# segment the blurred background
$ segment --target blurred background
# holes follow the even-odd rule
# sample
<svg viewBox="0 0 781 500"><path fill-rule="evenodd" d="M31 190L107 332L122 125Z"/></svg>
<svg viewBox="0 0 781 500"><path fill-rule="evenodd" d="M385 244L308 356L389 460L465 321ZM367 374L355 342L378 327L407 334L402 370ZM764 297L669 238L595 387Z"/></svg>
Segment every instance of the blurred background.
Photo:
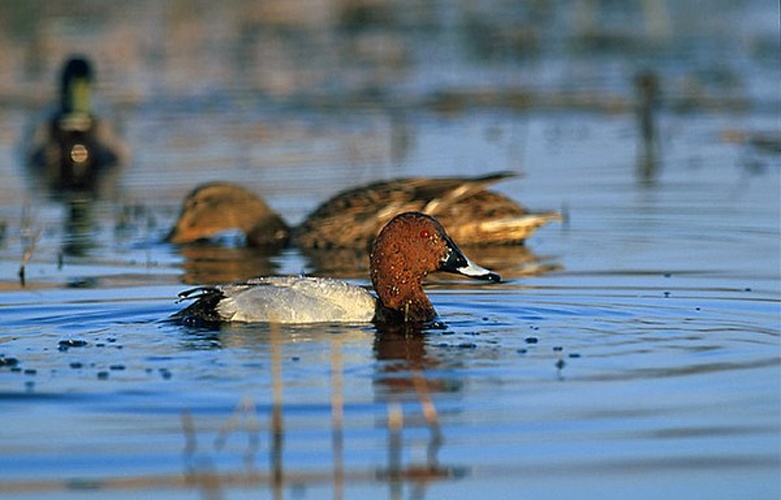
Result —
<svg viewBox="0 0 781 500"><path fill-rule="evenodd" d="M99 111L115 123L133 155L121 179L122 192L133 198L181 196L193 185L208 178L239 180L273 198L286 189L311 192L313 203L344 184L409 173L409 165L421 160L438 174L468 174L503 169L524 170L527 144L497 126L480 131L486 138L514 143L503 159L460 151L455 144L443 144L437 152L426 151L426 122L486 110L523 116L544 111L630 115L637 110L636 75L649 71L659 84L657 106L679 115L707 110L723 117L722 133L713 140L748 142L765 132L778 133L778 14L764 2L638 0L623 2L604 0L459 1L351 0L230 1L32 2L3 1L0 34L4 55L0 64L0 154L4 182L0 188L3 204L26 197L18 150L33 114L55 99L61 65L70 54L85 54L95 65ZM276 206L294 219L312 208L276 199Z"/></svg>
<svg viewBox="0 0 781 500"><path fill-rule="evenodd" d="M0 73L0 222L23 227L34 214L47 229L46 235L71 225L63 238L80 240L67 253L84 253L86 247L105 248L113 243L96 225L121 227L128 239L161 240L184 197L196 184L212 180L238 181L259 194L294 224L338 190L379 179L413 175L478 175L500 170L520 171L526 177L497 187L533 210L561 210L598 189L583 189L579 175L603 164L629 175L648 188L679 168L663 170L664 161L704 166L729 154L744 172L757 172L779 163L779 42L777 17L764 2L636 0L627 2L587 0L488 1L322 0L193 2L189 1L1 2L0 37L4 50ZM61 67L71 54L83 55L94 64L94 113L113 127L127 154L119 166L102 173L95 189L99 202L88 207L52 204L59 195L41 170L25 168L34 128L46 118L57 101Z"/></svg>

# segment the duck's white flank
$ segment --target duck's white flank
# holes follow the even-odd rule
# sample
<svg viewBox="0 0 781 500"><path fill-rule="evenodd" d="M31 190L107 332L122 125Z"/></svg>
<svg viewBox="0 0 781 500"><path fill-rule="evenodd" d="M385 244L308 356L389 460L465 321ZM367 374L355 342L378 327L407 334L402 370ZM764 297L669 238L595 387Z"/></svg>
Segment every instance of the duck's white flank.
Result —
<svg viewBox="0 0 781 500"><path fill-rule="evenodd" d="M375 314L376 298L364 288L339 280L323 278L290 276L292 277L272 277L256 278L240 284L218 286L224 297L217 306L218 313L225 321L246 322L313 323L329 322L358 323L370 322Z"/></svg>

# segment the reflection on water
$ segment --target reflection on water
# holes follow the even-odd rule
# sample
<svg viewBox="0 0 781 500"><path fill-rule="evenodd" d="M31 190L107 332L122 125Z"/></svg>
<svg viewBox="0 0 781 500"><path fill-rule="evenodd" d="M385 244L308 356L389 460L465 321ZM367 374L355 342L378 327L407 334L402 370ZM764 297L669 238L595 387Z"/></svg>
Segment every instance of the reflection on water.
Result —
<svg viewBox="0 0 781 500"><path fill-rule="evenodd" d="M285 465L286 447L296 448L296 405L285 405L285 377L283 371L283 352L290 342L283 339L279 326L271 325L265 338L269 349L271 398L268 403L247 396L238 402L232 413L221 423L211 446L203 443L198 427L198 416L186 411L181 415L184 438L185 481L205 493L215 494L225 487L248 486L267 486L277 498L290 485L331 482L335 498L342 498L346 480L352 484L379 480L388 482L393 498L397 498L406 482L421 496L427 484L435 481L464 476L466 468L440 465L438 457L444 441L431 391L441 391L424 373L437 367L425 361L425 332L408 326L382 328L375 333L375 355L379 372L375 377L380 395L377 399L380 407L387 405L387 417L378 423L387 434L386 464L375 469L345 468L345 449L351 448L351 443L345 439L344 334L332 334L324 341L329 346L330 390L331 472L321 467L305 472L296 467L291 470ZM242 454L244 471L235 473L219 472L208 456L225 452L228 440L245 442ZM407 451L416 445L403 435L417 427L417 413L430 431L423 463L406 463ZM410 412L402 402L407 401L405 395L411 395L420 403L417 412ZM268 471L264 473L258 466L264 460L259 456L265 447L268 452ZM209 332L208 337L219 342L220 336ZM309 341L323 341L322 336L317 335ZM269 439L264 439L260 433L265 429ZM396 396L389 399L386 394L389 390Z"/></svg>
<svg viewBox="0 0 781 500"><path fill-rule="evenodd" d="M244 280L255 277L280 274L280 263L281 249L265 249L205 242L176 246L176 251L184 260L181 265L183 271L182 282L190 285L213 284ZM561 270L561 266L545 258L536 256L529 247L516 245L462 247L463 251L474 261L500 274L504 280L540 275L552 271ZM369 275L369 253L361 249L300 249L301 255L305 261L305 266L295 272L316 276L336 277L346 279L367 279Z"/></svg>
<svg viewBox="0 0 781 500"><path fill-rule="evenodd" d="M65 229L63 238L62 249L63 254L67 256L82 257L86 257L96 245L94 238L96 230L92 204L91 200L77 195L68 197L67 201L63 201L64 215L65 219L63 225Z"/></svg>
<svg viewBox="0 0 781 500"><path fill-rule="evenodd" d="M634 76L634 82L636 93L636 110L639 132L637 160L637 172L638 180L641 184L651 186L655 183L658 174L660 153L659 149L660 145L658 134L657 116L659 112L660 89L657 75L651 71L643 71Z"/></svg>
<svg viewBox="0 0 781 500"><path fill-rule="evenodd" d="M560 269L559 265L549 262L545 259L535 256L532 250L524 246L514 245L500 245L498 246L465 246L461 248L469 258L483 266L498 273L505 279L536 275L555 270ZM324 276L337 276L345 278L367 278L369 271L369 256L366 251L350 249L320 250L316 249L306 249L301 251L311 266L312 274Z"/></svg>
<svg viewBox="0 0 781 500"><path fill-rule="evenodd" d="M206 243L202 244L198 243L178 247L177 250L185 260L182 264L183 275L182 282L189 285L214 284L245 280L253 277L274 275L278 274L279 266L275 264L274 257L280 251L253 248L242 246L219 246Z"/></svg>

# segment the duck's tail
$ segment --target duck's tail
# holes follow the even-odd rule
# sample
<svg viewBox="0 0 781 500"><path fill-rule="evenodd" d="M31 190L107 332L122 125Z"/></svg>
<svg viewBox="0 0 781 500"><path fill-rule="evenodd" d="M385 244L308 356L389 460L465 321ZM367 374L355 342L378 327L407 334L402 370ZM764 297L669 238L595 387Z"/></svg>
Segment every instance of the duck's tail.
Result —
<svg viewBox="0 0 781 500"><path fill-rule="evenodd" d="M186 290L178 294L179 301L190 300L196 300L192 304L171 316L171 319L181 321L188 324L217 323L221 321L217 307L220 301L224 299L225 295L220 288L212 286L203 286Z"/></svg>
<svg viewBox="0 0 781 500"><path fill-rule="evenodd" d="M545 212L543 213L531 213L514 217L506 217L465 223L448 228L448 234L461 246L504 245L522 244L540 227L552 221L563 221L562 216L556 212Z"/></svg>
<svg viewBox="0 0 781 500"><path fill-rule="evenodd" d="M508 171L502 171L478 177L461 179L447 178L432 181L428 180L425 185L417 188L416 198L428 201L421 211L434 216L439 212L445 210L467 198L486 190L500 181L519 176L520 174Z"/></svg>

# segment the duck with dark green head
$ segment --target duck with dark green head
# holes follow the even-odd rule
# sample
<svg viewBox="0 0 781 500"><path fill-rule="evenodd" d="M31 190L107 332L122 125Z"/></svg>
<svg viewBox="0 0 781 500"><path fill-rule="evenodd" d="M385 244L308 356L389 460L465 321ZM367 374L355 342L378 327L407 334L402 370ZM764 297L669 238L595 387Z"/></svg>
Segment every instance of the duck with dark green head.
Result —
<svg viewBox="0 0 781 500"><path fill-rule="evenodd" d="M53 191L87 191L97 189L99 181L108 169L124 162L126 154L125 146L118 140L110 126L101 120L93 113L91 104L94 81L94 72L88 59L82 56L75 56L68 59L62 69L60 85L60 105L47 122L38 127L34 134L28 157L29 163Z"/></svg>

